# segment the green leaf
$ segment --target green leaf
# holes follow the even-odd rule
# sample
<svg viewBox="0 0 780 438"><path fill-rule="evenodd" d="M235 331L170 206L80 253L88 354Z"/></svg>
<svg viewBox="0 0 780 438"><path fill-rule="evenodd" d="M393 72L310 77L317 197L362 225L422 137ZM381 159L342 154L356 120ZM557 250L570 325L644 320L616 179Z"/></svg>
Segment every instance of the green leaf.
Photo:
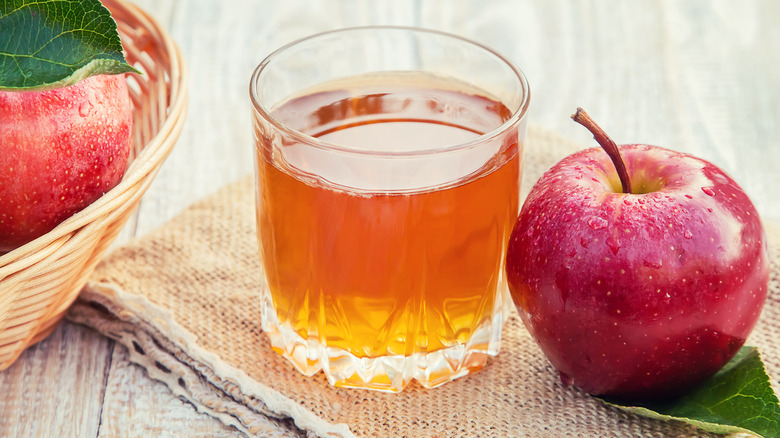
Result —
<svg viewBox="0 0 780 438"><path fill-rule="evenodd" d="M49 89L71 85L91 75L104 74L116 74L135 71L124 59L116 24L109 12L98 0L0 0L0 90L24 91Z"/></svg>
<svg viewBox="0 0 780 438"><path fill-rule="evenodd" d="M689 393L671 402L631 406L610 400L599 399L608 404L632 413L660 420L676 420L685 422L709 432L722 434L737 433L752 433L768 438L780 437L780 408L777 397L774 393L757 348L745 345L717 374Z"/></svg>

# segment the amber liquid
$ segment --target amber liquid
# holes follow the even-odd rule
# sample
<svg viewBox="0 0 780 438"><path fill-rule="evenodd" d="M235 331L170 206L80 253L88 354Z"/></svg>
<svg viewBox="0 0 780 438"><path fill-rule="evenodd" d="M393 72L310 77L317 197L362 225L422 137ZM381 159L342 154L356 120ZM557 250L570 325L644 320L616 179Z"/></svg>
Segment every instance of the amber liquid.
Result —
<svg viewBox="0 0 780 438"><path fill-rule="evenodd" d="M278 322L309 343L344 351L356 358L374 358L392 355L410 356L466 345L487 350L488 337L474 338L475 332L493 323L496 308L503 305L503 260L508 237L518 212L521 161L516 134L493 139L482 153L445 158L395 159L391 162L348 152L331 157L316 148L301 147L291 140L274 146L268 132L258 132L258 228L263 266ZM506 106L486 97L458 90L409 85L398 86L384 83L378 92L339 89L316 92L287 102L272 113L279 121L318 139L356 149L376 151L408 151L463 143L499 126L511 115Z"/></svg>

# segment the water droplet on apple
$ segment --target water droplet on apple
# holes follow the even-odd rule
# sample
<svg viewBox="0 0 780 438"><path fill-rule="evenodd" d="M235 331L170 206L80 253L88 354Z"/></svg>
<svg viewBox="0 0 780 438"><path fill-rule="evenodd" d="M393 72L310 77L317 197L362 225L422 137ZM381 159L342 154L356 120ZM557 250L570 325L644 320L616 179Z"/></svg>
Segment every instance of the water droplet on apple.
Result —
<svg viewBox="0 0 780 438"><path fill-rule="evenodd" d="M580 241L581 246L585 248L587 248L590 242L589 240L588 240L584 237L582 237Z"/></svg>
<svg viewBox="0 0 780 438"><path fill-rule="evenodd" d="M686 194L685 197L689 199L693 199L693 196L689 195L691 194Z"/></svg>
<svg viewBox="0 0 780 438"><path fill-rule="evenodd" d="M80 117L88 117L89 115L93 105L89 102L84 102L79 105L79 109L78 109Z"/></svg>
<svg viewBox="0 0 780 438"><path fill-rule="evenodd" d="M715 196L715 192L709 187L702 187L702 191L706 194L710 196Z"/></svg>
<svg viewBox="0 0 780 438"><path fill-rule="evenodd" d="M606 243L614 254L616 255L618 252L620 248L620 244L617 239L613 236L610 236L606 241Z"/></svg>
<svg viewBox="0 0 780 438"><path fill-rule="evenodd" d="M686 230L684 233L684 238L687 239L691 239L693 236L692 232L690 230Z"/></svg>
<svg viewBox="0 0 780 438"><path fill-rule="evenodd" d="M566 387L570 387L573 383L573 378L567 374L563 372L559 372L559 374L562 384Z"/></svg>
<svg viewBox="0 0 780 438"><path fill-rule="evenodd" d="M594 216L589 219L587 223L594 230L599 230L603 229L607 226L607 222L604 218Z"/></svg>
<svg viewBox="0 0 780 438"><path fill-rule="evenodd" d="M650 268L655 269L660 269L662 266L662 261L660 260L643 260L643 265Z"/></svg>

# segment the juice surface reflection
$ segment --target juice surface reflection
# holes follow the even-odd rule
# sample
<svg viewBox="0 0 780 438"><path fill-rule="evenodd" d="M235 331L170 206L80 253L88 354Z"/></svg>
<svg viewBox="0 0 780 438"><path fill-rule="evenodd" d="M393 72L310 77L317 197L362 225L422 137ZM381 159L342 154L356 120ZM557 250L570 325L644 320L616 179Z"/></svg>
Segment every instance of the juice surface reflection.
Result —
<svg viewBox="0 0 780 438"><path fill-rule="evenodd" d="M499 330L504 317L494 322L496 308L504 305L503 261L507 241L519 207L519 184L522 155L515 136L501 136L471 153L460 152L431 161L421 158L377 161L370 155L336 154L290 143L272 148L268 137L258 131L258 227L263 266L278 321L307 343L344 351L357 358L371 358L393 355L412 356L465 345L487 353L493 335L474 336L481 330ZM416 150L463 143L499 126L511 115L506 107L488 98L459 91L405 86L397 89L385 87L381 93L364 94L339 90L314 93L288 102L272 113L280 122L325 141L371 151Z"/></svg>

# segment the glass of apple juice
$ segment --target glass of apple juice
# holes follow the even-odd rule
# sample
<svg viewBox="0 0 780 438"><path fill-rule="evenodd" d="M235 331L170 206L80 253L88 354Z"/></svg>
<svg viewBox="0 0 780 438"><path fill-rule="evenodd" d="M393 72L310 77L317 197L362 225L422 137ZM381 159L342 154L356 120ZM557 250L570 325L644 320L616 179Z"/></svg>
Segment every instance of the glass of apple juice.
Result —
<svg viewBox="0 0 780 438"><path fill-rule="evenodd" d="M291 43L270 54L256 69L250 81L254 128L257 232L264 277L262 325L274 350L288 359L300 371L308 376L322 370L332 385L399 392L413 379L428 389L484 367L487 357L499 352L502 325L512 307L506 288L503 267L506 245L518 212L529 89L523 73L499 54L475 42L440 32L398 27L362 27L326 32Z"/></svg>

